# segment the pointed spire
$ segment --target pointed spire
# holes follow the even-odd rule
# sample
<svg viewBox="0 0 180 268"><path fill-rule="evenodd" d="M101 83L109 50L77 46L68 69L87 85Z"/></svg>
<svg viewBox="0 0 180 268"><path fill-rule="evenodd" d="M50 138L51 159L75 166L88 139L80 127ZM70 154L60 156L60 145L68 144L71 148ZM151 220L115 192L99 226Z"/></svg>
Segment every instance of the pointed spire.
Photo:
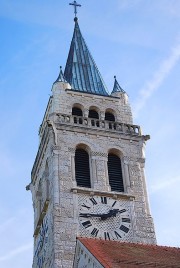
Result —
<svg viewBox="0 0 180 268"><path fill-rule="evenodd" d="M121 87L118 82L116 78L116 76L114 76L115 82L114 80L114 85L113 90L111 94L114 93L119 92L126 93Z"/></svg>
<svg viewBox="0 0 180 268"><path fill-rule="evenodd" d="M77 17L74 18L75 24L75 26L68 57L65 69L64 76L68 83L71 85L72 89L79 91L86 92L103 95L108 95L105 84L97 67L94 60L91 55L83 37L80 30Z"/></svg>
<svg viewBox="0 0 180 268"><path fill-rule="evenodd" d="M60 66L60 72L58 77L54 83L59 82L63 82L67 83L66 78L65 80L64 74L62 70L62 66Z"/></svg>

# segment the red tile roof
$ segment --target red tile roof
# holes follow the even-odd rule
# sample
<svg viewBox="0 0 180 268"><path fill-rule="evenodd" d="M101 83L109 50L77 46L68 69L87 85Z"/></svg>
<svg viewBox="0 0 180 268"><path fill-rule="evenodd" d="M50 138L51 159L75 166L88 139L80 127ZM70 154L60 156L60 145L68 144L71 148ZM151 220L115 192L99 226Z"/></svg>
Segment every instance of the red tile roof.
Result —
<svg viewBox="0 0 180 268"><path fill-rule="evenodd" d="M130 243L126 243L114 241L106 241L97 239L85 238L77 238L94 256L105 268L134 268L141 267L146 268L150 267L173 268L180 268L180 248L167 247L163 246L150 245Z"/></svg>

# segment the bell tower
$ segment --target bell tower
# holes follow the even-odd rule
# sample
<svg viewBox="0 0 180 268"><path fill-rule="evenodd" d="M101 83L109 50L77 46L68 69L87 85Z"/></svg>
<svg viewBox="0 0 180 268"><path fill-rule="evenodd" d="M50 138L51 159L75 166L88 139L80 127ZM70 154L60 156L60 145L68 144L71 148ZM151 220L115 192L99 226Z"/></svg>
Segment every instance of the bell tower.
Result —
<svg viewBox="0 0 180 268"><path fill-rule="evenodd" d="M63 267L72 268L77 237L91 237L99 239L151 244L156 244L155 232L152 218L150 214L144 169L145 163L145 145L150 135L143 135L140 126L134 124L130 105L128 101L128 96L119 84L116 77L114 77L114 86L110 95L107 92L106 86L83 37L81 33L77 17L76 18L78 4L75 0L72 4L75 8L74 31L64 73L61 67L59 75L52 87L52 94L49 100L39 132L40 143L32 170L31 181L27 188L32 194L34 213L34 249L33 268L58 268Z"/></svg>

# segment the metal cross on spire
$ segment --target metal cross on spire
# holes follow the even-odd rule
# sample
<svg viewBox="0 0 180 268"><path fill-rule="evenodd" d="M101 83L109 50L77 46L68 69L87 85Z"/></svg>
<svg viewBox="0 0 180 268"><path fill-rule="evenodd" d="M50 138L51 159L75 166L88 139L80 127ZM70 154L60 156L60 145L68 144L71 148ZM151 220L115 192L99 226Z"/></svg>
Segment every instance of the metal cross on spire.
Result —
<svg viewBox="0 0 180 268"><path fill-rule="evenodd" d="M81 7L80 3L79 5L75 0L73 3L70 3L68 4L74 6L74 12L76 18L77 12L77 7Z"/></svg>

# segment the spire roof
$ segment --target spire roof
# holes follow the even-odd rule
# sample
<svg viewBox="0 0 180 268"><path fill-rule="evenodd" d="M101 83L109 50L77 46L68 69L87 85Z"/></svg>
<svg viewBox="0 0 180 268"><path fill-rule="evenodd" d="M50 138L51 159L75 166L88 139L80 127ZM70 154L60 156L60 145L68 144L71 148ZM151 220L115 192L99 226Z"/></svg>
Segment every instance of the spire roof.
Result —
<svg viewBox="0 0 180 268"><path fill-rule="evenodd" d="M126 93L121 87L118 82L116 78L116 76L114 76L115 82L114 80L114 85L113 90L111 94L114 93L119 92Z"/></svg>
<svg viewBox="0 0 180 268"><path fill-rule="evenodd" d="M88 48L82 35L80 30L77 17L76 16L74 20L75 22L75 26L73 36L71 43L68 57L65 69L64 76L68 83L71 85L72 89L79 91L86 92L103 95L108 95L105 84L97 67L93 58L90 53Z"/></svg>
<svg viewBox="0 0 180 268"><path fill-rule="evenodd" d="M62 70L62 66L60 66L60 72L58 77L54 83L59 82L66 82L67 84L66 78L65 80L64 74Z"/></svg>

